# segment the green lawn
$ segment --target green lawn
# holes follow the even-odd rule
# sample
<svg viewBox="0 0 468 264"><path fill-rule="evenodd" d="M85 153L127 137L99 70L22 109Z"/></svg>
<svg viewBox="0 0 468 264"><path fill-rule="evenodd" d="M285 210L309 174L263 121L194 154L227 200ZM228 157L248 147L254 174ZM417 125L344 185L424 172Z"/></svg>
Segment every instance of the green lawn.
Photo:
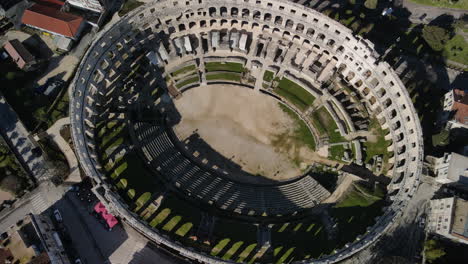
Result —
<svg viewBox="0 0 468 264"><path fill-rule="evenodd" d="M361 207L367 207L380 200L384 197L385 194L381 188L377 187L373 190L366 187L358 184L354 184L351 191L337 204L336 203L335 208L360 206Z"/></svg>
<svg viewBox="0 0 468 264"><path fill-rule="evenodd" d="M343 145L336 145L334 146L330 146L329 149L329 158L339 161L341 161L344 155L345 149Z"/></svg>
<svg viewBox="0 0 468 264"><path fill-rule="evenodd" d="M191 77L176 84L177 89L178 88L181 88L185 86L190 84L197 83L200 81L198 76L193 76L195 77Z"/></svg>
<svg viewBox="0 0 468 264"><path fill-rule="evenodd" d="M136 0L126 0L123 6L119 12L119 16L123 16L133 10L144 4L145 3L140 2Z"/></svg>
<svg viewBox="0 0 468 264"><path fill-rule="evenodd" d="M337 248L343 247L346 243L353 242L357 236L365 233L367 228L375 224L375 217L379 216L383 214L382 210L385 205L384 194L383 189L378 186L374 188L370 188L356 183L351 188L350 192L337 204L331 209L330 215L334 218L337 223L336 229L340 231L334 246Z"/></svg>
<svg viewBox="0 0 468 264"><path fill-rule="evenodd" d="M305 110L309 106L313 104L315 97L308 92L302 87L296 83L284 77L279 83L277 89L275 89L275 93L284 98L293 104L301 110Z"/></svg>
<svg viewBox="0 0 468 264"><path fill-rule="evenodd" d="M240 82L241 78L240 74L227 72L226 73L222 73L208 74L206 77L207 80L226 80L231 81Z"/></svg>
<svg viewBox="0 0 468 264"><path fill-rule="evenodd" d="M468 44L465 40L463 36L459 35L456 35L446 43L445 44L443 52L444 57L445 57L450 60L467 65L468 65Z"/></svg>
<svg viewBox="0 0 468 264"><path fill-rule="evenodd" d="M343 137L342 137L338 130L338 126L331 115L325 107L320 107L319 109L312 113L312 121L315 127L321 135L327 134L329 138L329 142L332 143L344 142L347 140Z"/></svg>
<svg viewBox="0 0 468 264"><path fill-rule="evenodd" d="M311 132L304 121L293 111L287 107L282 104L279 104L282 110L290 116L295 121L296 127L294 135L294 139L300 144L303 144L307 146L312 150L315 150L316 144L313 136Z"/></svg>
<svg viewBox="0 0 468 264"><path fill-rule="evenodd" d="M460 0L456 1L452 0L409 0L412 2L424 5L434 6L448 8L452 8L468 10L468 0Z"/></svg>
<svg viewBox="0 0 468 264"><path fill-rule="evenodd" d="M390 156L390 154L387 149L390 143L385 140L385 135L388 131L382 129L376 118L372 118L369 127L369 131L372 131L374 135L376 135L377 140L374 142L368 141L364 143L364 147L366 147L365 156L365 163L368 163L371 158L376 155L383 155L383 167L385 172L385 166Z"/></svg>
<svg viewBox="0 0 468 264"><path fill-rule="evenodd" d="M184 74L195 71L196 69L196 65L191 65L184 67L171 73L172 76L177 77L179 75Z"/></svg>
<svg viewBox="0 0 468 264"><path fill-rule="evenodd" d="M221 71L238 72L240 73L244 71L244 67L241 63L225 62L227 63L217 62L208 62L204 64L207 72L217 71Z"/></svg>
<svg viewBox="0 0 468 264"><path fill-rule="evenodd" d="M28 183L28 175L23 169L16 157L10 150L8 146L0 135L0 189L4 191L8 192L12 194L18 194L23 191L27 187Z"/></svg>
<svg viewBox="0 0 468 264"><path fill-rule="evenodd" d="M274 73L271 71L265 71L263 78L264 81L270 82L272 81L274 77Z"/></svg>

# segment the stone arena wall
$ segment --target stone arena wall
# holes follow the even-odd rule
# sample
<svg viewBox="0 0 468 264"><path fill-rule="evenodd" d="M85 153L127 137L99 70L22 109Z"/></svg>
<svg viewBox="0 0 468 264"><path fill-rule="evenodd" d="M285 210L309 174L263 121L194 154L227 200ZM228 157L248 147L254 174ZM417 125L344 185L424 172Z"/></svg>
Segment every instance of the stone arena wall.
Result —
<svg viewBox="0 0 468 264"><path fill-rule="evenodd" d="M183 61L208 61L215 57L224 58L244 58L246 69L254 65L261 65L263 74L267 69L278 69L277 76L290 75L302 80L304 87L315 97L324 96L320 86L331 77L325 64L318 73L310 70L317 56L326 56L328 63L333 63L340 70L339 74L362 95L366 103L377 117L383 129L390 130L385 139L393 141L387 149L395 154L391 159L393 179L388 188L393 203L369 230L355 242L339 250L335 254L321 258L313 263L332 263L348 257L376 241L395 220L411 198L419 183L423 154L422 133L418 117L406 89L396 74L386 62L380 61L370 42L358 36L353 36L351 31L337 22L315 11L291 2L275 0L191 0L187 1L161 1L141 7L124 17L117 23L104 29L95 40L82 61L72 85L70 113L74 144L83 170L98 183L97 187L105 188L104 202L133 227L156 242L176 250L183 256L209 263L227 263L220 260L185 247L153 229L128 210L127 206L104 182L105 176L97 156L94 130L95 120L110 113L98 111L116 74L136 62L129 59L133 53L143 48L156 52L164 69L173 69ZM220 43L219 47L213 47L212 32L235 30L247 36L247 44L244 50ZM201 44L191 53L174 45L174 40L186 36L200 44L205 37L209 46L205 52ZM162 43L161 38L169 43L169 50L163 51L155 48L154 43ZM257 51L260 43L268 45L268 51ZM299 65L288 63L301 57L305 58ZM269 50L281 51L279 58L274 58L277 54ZM200 83L206 83L206 76L202 74ZM311 261L299 261L296 263L308 263Z"/></svg>

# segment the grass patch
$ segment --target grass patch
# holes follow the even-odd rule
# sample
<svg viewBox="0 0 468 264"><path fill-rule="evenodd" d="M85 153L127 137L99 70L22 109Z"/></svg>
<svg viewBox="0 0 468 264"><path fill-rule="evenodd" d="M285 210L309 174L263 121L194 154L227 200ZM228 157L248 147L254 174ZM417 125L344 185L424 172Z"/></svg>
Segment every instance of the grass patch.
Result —
<svg viewBox="0 0 468 264"><path fill-rule="evenodd" d="M347 140L343 137L342 137L338 130L338 127L336 123L328 111L325 107L320 107L319 109L312 113L313 123L315 127L319 132L322 135L326 134L329 138L329 142L332 143L344 142Z"/></svg>
<svg viewBox="0 0 468 264"><path fill-rule="evenodd" d="M329 147L329 158L339 161L341 161L343 157L346 150L343 145L335 145Z"/></svg>
<svg viewBox="0 0 468 264"><path fill-rule="evenodd" d="M274 77L274 73L271 71L265 71L263 78L264 81L270 82L272 81Z"/></svg>
<svg viewBox="0 0 468 264"><path fill-rule="evenodd" d="M226 80L231 81L240 82L241 78L242 77L238 74L234 73L217 73L213 74L210 74L206 76L206 79L209 80Z"/></svg>
<svg viewBox="0 0 468 264"><path fill-rule="evenodd" d="M459 9L468 10L468 0L460 0L456 1L448 0L409 0L412 2L419 4L433 6L448 8L452 8Z"/></svg>
<svg viewBox="0 0 468 264"><path fill-rule="evenodd" d="M382 155L383 157L382 161L383 161L382 167L385 171L386 164L390 156L390 152L387 149L390 143L390 142L385 140L385 136L388 132L388 130L383 130L380 125L377 119L373 118L370 122L369 126L369 130L373 132L376 137L376 141L372 142L368 141L364 143L364 147L366 148L365 153L365 163L368 163L373 156L378 155Z"/></svg>
<svg viewBox="0 0 468 264"><path fill-rule="evenodd" d="M305 122L293 111L286 106L282 104L279 104L279 105L283 111L289 115L295 122L296 126L294 133L293 139L300 144L303 144L310 148L311 150L315 150L316 144L313 136L311 132Z"/></svg>
<svg viewBox="0 0 468 264"><path fill-rule="evenodd" d="M190 230L193 226L193 224L191 223L187 223L183 224L176 232L176 235L182 236L182 237L186 235Z"/></svg>
<svg viewBox="0 0 468 264"><path fill-rule="evenodd" d="M152 227L156 227L161 223L168 217L171 212L172 211L168 208L166 208L159 212L158 215L148 224Z"/></svg>
<svg viewBox="0 0 468 264"><path fill-rule="evenodd" d="M239 249L244 243L245 242L239 241L235 243L234 243L231 247L224 255L222 258L224 260L228 260L232 258L232 257Z"/></svg>
<svg viewBox="0 0 468 264"><path fill-rule="evenodd" d="M275 93L284 98L293 104L301 110L305 110L309 106L313 104L315 97L313 96L302 87L294 82L286 78L282 78L278 85L278 89L275 89Z"/></svg>
<svg viewBox="0 0 468 264"><path fill-rule="evenodd" d="M335 208L348 207L357 207L355 206L363 207L367 207L380 200L384 198L385 192L378 186L373 189L368 188L362 185L354 184L352 188L342 201L335 205Z"/></svg>
<svg viewBox="0 0 468 264"><path fill-rule="evenodd" d="M172 216L171 220L170 220L166 223L162 229L169 232L181 221L182 217L178 215L173 217Z"/></svg>
<svg viewBox="0 0 468 264"><path fill-rule="evenodd" d="M213 248L211 252L212 257L213 256L217 256L223 248L227 246L231 240L230 241L229 237L218 242Z"/></svg>
<svg viewBox="0 0 468 264"><path fill-rule="evenodd" d="M121 17L133 10L144 4L145 3L140 2L136 0L126 0L123 6L118 13Z"/></svg>
<svg viewBox="0 0 468 264"><path fill-rule="evenodd" d="M217 62L209 62L205 63L205 68L207 72L220 71L238 72L239 73L243 72L245 70L244 66L240 63L226 62L227 63Z"/></svg>
<svg viewBox="0 0 468 264"><path fill-rule="evenodd" d="M175 77L179 75L195 71L196 70L196 66L194 65L191 65L184 67L171 73L171 75Z"/></svg>
<svg viewBox="0 0 468 264"><path fill-rule="evenodd" d="M200 81L198 76L194 76L196 77L191 77L176 84L177 89L178 88L181 88L185 86L190 84L197 83Z"/></svg>
<svg viewBox="0 0 468 264"><path fill-rule="evenodd" d="M239 254L239 258L238 258L237 262L244 262L244 261L251 253L256 247L258 245L255 243L248 246Z"/></svg>
<svg viewBox="0 0 468 264"><path fill-rule="evenodd" d="M463 36L459 35L455 35L454 37L445 43L443 50L443 56L450 60L463 64L468 65L468 44L465 40Z"/></svg>

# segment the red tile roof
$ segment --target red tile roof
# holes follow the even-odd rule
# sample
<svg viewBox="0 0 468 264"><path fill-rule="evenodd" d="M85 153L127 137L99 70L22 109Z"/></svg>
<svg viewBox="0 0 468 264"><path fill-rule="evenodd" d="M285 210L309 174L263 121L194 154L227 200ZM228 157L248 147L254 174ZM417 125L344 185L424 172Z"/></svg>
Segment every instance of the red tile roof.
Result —
<svg viewBox="0 0 468 264"><path fill-rule="evenodd" d="M34 5L25 11L23 15L22 22L24 24L32 26L65 36L74 38L79 32L80 27L84 21L83 18L75 15L63 12L55 8L38 4L34 4Z"/></svg>
<svg viewBox="0 0 468 264"><path fill-rule="evenodd" d="M455 117L454 117L458 122L463 124L468 125L468 93L463 90L459 89L455 89L453 90L454 94L454 104L452 110L455 111Z"/></svg>

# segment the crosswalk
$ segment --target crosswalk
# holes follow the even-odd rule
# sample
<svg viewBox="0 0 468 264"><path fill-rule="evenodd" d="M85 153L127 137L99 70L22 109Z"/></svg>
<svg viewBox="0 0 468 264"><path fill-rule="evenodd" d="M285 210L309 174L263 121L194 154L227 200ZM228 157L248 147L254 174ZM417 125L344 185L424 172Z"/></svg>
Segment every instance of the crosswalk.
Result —
<svg viewBox="0 0 468 264"><path fill-rule="evenodd" d="M39 214L43 212L49 208L50 206L50 205L43 196L42 193L43 192L39 192L35 194L34 194L30 201L31 205L31 211L35 214Z"/></svg>

